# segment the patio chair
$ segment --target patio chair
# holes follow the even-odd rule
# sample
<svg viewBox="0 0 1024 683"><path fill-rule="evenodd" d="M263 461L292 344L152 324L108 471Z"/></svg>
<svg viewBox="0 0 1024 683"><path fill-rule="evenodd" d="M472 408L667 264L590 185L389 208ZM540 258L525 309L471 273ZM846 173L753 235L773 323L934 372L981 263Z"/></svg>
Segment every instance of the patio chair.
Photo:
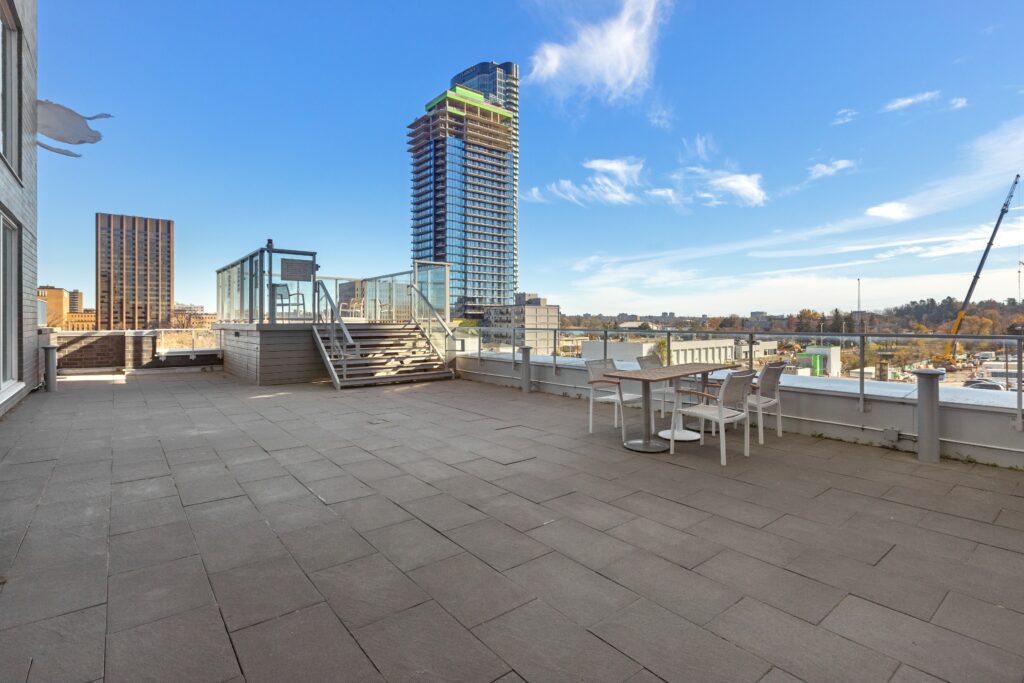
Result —
<svg viewBox="0 0 1024 683"><path fill-rule="evenodd" d="M669 399L674 399L675 393L675 386L669 382L652 384L651 390L652 404L653 409L653 401L660 399L660 414L663 419L665 415L666 404ZM664 367L664 364L660 356L655 353L651 353L636 358L640 369L652 369ZM652 426L654 420L652 415Z"/></svg>
<svg viewBox="0 0 1024 683"><path fill-rule="evenodd" d="M349 302L339 302L339 312L342 317L363 317L364 315L362 301L358 299L351 299Z"/></svg>
<svg viewBox="0 0 1024 683"><path fill-rule="evenodd" d="M589 433L593 433L594 403L610 403L614 404L613 425L618 427L621 420L623 441L626 441L626 434L623 405L630 405L642 401L642 396L635 394L623 393L619 379L606 377L604 373L617 369L613 359L602 359L598 360L589 360L585 362L588 374L589 396ZM610 393L599 394L599 391L605 391Z"/></svg>
<svg viewBox="0 0 1024 683"><path fill-rule="evenodd" d="M756 392L748 396L748 405L757 411L759 444L764 445L763 411L767 408L775 408L777 436L782 437L782 422L781 395L779 389L780 379L787 365L787 361L777 361L765 365L758 376L757 381Z"/></svg>
<svg viewBox="0 0 1024 683"><path fill-rule="evenodd" d="M273 286L274 290L275 304L278 314L285 314L279 316L288 319L292 318L295 311L299 312L304 318L305 310L305 302L304 293L301 292L291 293L288 284L276 283Z"/></svg>
<svg viewBox="0 0 1024 683"><path fill-rule="evenodd" d="M711 421L718 429L720 448L721 465L726 466L726 442L725 427L729 424L743 423L744 437L744 456L749 457L750 438L748 398L751 385L756 374L752 369L730 373L724 381L717 395L693 390L681 390L677 392L677 398L673 409L672 430L670 442L670 454L674 454L676 419L681 427L684 417L694 417L699 419L700 444L704 445L704 421ZM679 397L683 394L695 395L704 399L703 403L685 407L680 406Z"/></svg>

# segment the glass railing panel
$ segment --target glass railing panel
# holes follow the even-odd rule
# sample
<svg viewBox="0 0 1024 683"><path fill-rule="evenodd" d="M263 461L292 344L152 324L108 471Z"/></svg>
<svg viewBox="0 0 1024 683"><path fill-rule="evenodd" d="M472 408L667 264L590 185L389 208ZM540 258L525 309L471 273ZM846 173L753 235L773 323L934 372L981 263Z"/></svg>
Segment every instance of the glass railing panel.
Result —
<svg viewBox="0 0 1024 683"><path fill-rule="evenodd" d="M314 291L315 259L310 256L272 252L270 256L270 268L272 282L268 282L267 296L274 310L277 323L312 322L314 317Z"/></svg>
<svg viewBox="0 0 1024 683"><path fill-rule="evenodd" d="M475 327L457 327L453 329L454 345L456 351L456 355L471 355L476 356L479 352L481 348L480 341L480 329Z"/></svg>
<svg viewBox="0 0 1024 683"><path fill-rule="evenodd" d="M513 331L509 328L477 328L479 332L480 353L498 353L511 354L513 350L513 344L514 340Z"/></svg>
<svg viewBox="0 0 1024 683"><path fill-rule="evenodd" d="M603 336L601 331L571 330L562 329L558 331L558 337L557 354L559 358L584 359L584 345L588 342L597 342L598 346L595 348L601 349L601 341Z"/></svg>

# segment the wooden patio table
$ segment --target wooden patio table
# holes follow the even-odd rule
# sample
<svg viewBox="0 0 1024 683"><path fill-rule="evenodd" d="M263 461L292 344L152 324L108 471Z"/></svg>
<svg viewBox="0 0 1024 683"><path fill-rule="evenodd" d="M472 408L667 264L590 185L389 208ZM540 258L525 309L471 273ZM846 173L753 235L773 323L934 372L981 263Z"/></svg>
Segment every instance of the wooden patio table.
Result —
<svg viewBox="0 0 1024 683"><path fill-rule="evenodd" d="M735 364L705 363L687 363L656 368L633 370L617 370L605 372L604 376L615 379L637 381L641 383L642 389L643 437L639 439L627 439L623 445L630 450L648 453L666 452L670 446L662 435L670 435L671 430L665 430L657 435L653 434L651 423L651 384L656 382L671 381L684 377L701 375L702 388L706 387L708 375L713 372L740 367ZM699 434L685 430L676 430L676 440L690 441L699 439Z"/></svg>

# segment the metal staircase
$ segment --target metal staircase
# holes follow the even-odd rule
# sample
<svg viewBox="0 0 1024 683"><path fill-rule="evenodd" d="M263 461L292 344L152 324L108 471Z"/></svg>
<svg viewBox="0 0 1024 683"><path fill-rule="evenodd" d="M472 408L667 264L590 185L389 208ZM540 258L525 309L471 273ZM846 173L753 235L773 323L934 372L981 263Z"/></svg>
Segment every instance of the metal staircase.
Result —
<svg viewBox="0 0 1024 683"><path fill-rule="evenodd" d="M314 337L335 388L454 378L454 373L446 356L451 330L414 285L408 285L413 302L411 320L405 321L346 323L341 317L327 288L320 281L318 323L312 327Z"/></svg>

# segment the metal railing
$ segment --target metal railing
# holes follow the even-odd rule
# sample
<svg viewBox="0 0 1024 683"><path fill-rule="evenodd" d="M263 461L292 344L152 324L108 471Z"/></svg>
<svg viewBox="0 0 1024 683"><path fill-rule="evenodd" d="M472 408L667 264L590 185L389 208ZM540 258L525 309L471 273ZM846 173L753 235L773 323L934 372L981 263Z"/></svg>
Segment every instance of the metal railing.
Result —
<svg viewBox="0 0 1024 683"><path fill-rule="evenodd" d="M409 290L412 303L411 309L412 320L422 331L435 352L446 364L450 363L454 356L453 346L450 342L454 337L452 330L438 311L434 307L423 292L414 284L409 284Z"/></svg>
<svg viewBox="0 0 1024 683"><path fill-rule="evenodd" d="M217 321L223 323L309 323L314 320L317 303L316 273L317 269L316 252L275 248L269 240L267 245L217 270Z"/></svg>
<svg viewBox="0 0 1024 683"><path fill-rule="evenodd" d="M161 328L150 331L157 336L155 353L159 358L163 359L171 355L188 355L192 360L198 355L222 355L222 331L205 328Z"/></svg>
<svg viewBox="0 0 1024 683"><path fill-rule="evenodd" d="M317 283L318 291L316 317L316 323L313 327L313 335L336 388L340 387L339 379L347 379L349 357L360 353L358 345L353 339L348 328L337 307L325 282L320 279ZM321 326L326 329L329 342L326 348L320 335ZM339 378L334 366L334 361L341 361L342 376Z"/></svg>
<svg viewBox="0 0 1024 683"><path fill-rule="evenodd" d="M420 293L443 320L450 320L449 264L417 260L413 262L413 269L372 277L358 278L319 276L318 280L326 281L332 284L334 298L342 315L351 318L358 318L374 322L406 322L413 318L414 297L409 289L410 284L416 286Z"/></svg>
<svg viewBox="0 0 1024 683"><path fill-rule="evenodd" d="M453 333L462 348L460 355L509 354L514 365L519 362L521 346L531 346L533 361L551 362L557 374L567 358L614 359L628 363L653 350L667 363L730 361L754 368L779 357L792 359L792 372L810 377L805 385L826 387L826 380L842 381L832 386L848 391L856 381L859 410L865 412L868 397L882 395L908 395L914 391L912 369L929 366L942 356L944 347L953 334L797 332L750 332L559 328L459 327ZM1024 335L956 335L959 348L966 352L964 365L947 370L940 399L1014 409L1017 430L1024 430ZM955 384L982 384L967 391L950 391ZM906 391L898 390L898 384L908 385Z"/></svg>

